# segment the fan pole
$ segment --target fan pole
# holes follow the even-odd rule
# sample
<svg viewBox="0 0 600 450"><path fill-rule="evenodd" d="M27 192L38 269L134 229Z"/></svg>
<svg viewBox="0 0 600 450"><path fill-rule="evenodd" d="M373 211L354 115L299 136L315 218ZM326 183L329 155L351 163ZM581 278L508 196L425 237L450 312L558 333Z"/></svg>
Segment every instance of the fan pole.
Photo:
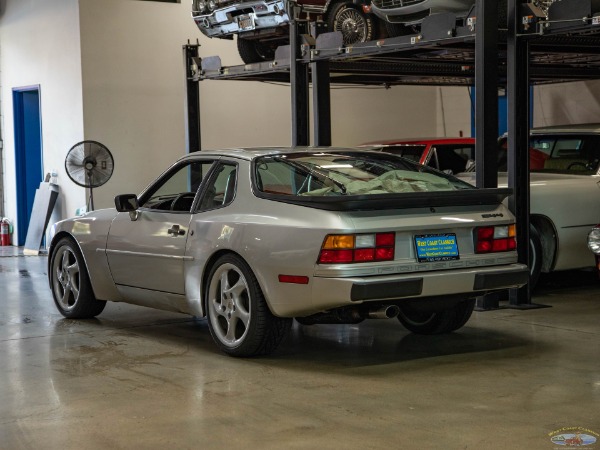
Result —
<svg viewBox="0 0 600 450"><path fill-rule="evenodd" d="M91 182L91 174L92 173L88 172L88 184L90 187L90 194L89 199L90 207L90 211L93 211L94 209L93 194L93 188Z"/></svg>

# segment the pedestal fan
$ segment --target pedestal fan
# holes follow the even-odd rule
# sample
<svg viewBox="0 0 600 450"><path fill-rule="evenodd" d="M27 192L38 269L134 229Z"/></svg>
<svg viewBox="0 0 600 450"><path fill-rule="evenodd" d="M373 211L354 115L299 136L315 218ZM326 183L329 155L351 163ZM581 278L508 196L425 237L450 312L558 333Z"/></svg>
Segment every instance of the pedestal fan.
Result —
<svg viewBox="0 0 600 450"><path fill-rule="evenodd" d="M103 185L109 180L112 175L114 167L114 161L111 153L106 146L96 141L89 140L85 140L74 145L69 151L65 160L65 169L70 179L77 185L91 189L87 206L89 210L94 210L93 195L93 189Z"/></svg>

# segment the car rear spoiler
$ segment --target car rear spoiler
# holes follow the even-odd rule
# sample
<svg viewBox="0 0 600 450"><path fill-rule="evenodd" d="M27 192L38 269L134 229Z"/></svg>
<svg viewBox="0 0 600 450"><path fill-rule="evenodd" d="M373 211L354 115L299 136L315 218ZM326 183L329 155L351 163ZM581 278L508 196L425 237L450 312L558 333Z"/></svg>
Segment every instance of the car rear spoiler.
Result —
<svg viewBox="0 0 600 450"><path fill-rule="evenodd" d="M317 197L284 195L259 192L255 194L260 198L324 210L339 211L368 210L385 210L432 207L487 205L498 205L514 191L510 188L469 189L454 191L422 192L395 194L354 195L322 196Z"/></svg>

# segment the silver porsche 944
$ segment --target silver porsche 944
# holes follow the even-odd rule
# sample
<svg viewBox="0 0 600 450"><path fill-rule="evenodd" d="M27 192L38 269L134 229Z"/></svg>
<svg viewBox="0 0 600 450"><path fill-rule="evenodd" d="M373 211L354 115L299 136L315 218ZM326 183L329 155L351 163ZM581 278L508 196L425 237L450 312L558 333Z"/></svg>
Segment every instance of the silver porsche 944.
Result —
<svg viewBox="0 0 600 450"><path fill-rule="evenodd" d="M528 282L528 267L517 263L514 216L501 204L510 189L478 189L451 176L393 155L361 150L326 148L264 148L198 152L181 158L139 195L127 194L115 197L116 209L99 210L55 224L49 252L49 282L58 311L68 318L91 318L101 313L107 301L125 302L207 318L210 333L221 351L236 356L267 354L276 349L295 319L305 325L324 323L357 323L368 318L396 318L410 331L423 334L445 333L460 329L471 316L476 296L492 291L521 286Z"/></svg>

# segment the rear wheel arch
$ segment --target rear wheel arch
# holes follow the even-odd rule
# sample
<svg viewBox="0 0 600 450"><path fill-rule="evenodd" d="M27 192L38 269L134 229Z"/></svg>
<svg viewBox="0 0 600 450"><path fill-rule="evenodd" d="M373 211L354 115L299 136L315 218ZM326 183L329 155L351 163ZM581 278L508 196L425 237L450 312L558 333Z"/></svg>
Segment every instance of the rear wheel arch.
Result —
<svg viewBox="0 0 600 450"><path fill-rule="evenodd" d="M244 257L235 251L228 249L222 249L224 250L219 250L211 255L204 267L202 276L201 295L201 300L203 317L207 317L207 299L206 290L208 287L210 273L215 263L223 256L229 254L234 255L242 259L254 274L263 293L265 292L263 284L261 281L260 277L257 276L256 272ZM265 298L270 310L269 300Z"/></svg>

